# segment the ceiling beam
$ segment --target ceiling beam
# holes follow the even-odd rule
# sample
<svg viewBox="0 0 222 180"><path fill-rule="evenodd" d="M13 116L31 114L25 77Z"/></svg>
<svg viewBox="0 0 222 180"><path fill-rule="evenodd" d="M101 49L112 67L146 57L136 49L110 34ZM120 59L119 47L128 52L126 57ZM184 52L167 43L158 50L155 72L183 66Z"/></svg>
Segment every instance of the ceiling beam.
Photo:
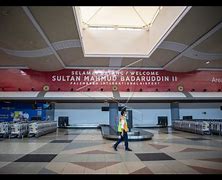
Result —
<svg viewBox="0 0 222 180"><path fill-rule="evenodd" d="M40 26L37 22L35 18L34 18L32 14L28 8L29 7L23 6L22 9L23 9L25 13L28 17L34 26L40 34L45 41L48 46L49 46L51 50L58 60L63 67L64 68L65 68L65 64L64 63L56 51L47 37Z"/></svg>
<svg viewBox="0 0 222 180"><path fill-rule="evenodd" d="M186 54L201 43L212 35L216 32L222 28L222 22L221 22L215 26L209 31L202 36L192 44L185 49L178 55L162 67L164 68L162 69L165 69L171 65L173 63L183 56L186 56ZM198 54L195 54L195 56L198 56Z"/></svg>

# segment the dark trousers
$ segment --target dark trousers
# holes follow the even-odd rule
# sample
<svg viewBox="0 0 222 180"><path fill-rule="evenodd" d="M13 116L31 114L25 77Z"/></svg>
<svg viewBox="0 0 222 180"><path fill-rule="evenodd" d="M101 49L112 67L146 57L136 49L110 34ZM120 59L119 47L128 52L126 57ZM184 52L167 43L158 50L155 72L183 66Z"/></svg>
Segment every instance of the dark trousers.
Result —
<svg viewBox="0 0 222 180"><path fill-rule="evenodd" d="M119 144L120 143L124 140L125 144L125 149L128 149L128 136L127 132L124 131L123 136L121 134L121 138L117 139L119 140L114 144L114 146L116 149Z"/></svg>

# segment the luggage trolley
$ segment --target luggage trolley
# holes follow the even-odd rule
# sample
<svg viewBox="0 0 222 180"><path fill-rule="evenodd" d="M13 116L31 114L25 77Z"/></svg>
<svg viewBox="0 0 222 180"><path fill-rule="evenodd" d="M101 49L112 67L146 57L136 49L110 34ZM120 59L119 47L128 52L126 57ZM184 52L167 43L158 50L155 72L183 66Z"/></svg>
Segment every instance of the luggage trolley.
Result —
<svg viewBox="0 0 222 180"><path fill-rule="evenodd" d="M47 121L45 122L33 122L29 124L29 132L28 136L31 137L36 136L34 137L38 137L44 135L48 133L55 132L57 128L57 122L53 121Z"/></svg>
<svg viewBox="0 0 222 180"><path fill-rule="evenodd" d="M13 123L11 126L11 133L9 137L12 138L10 137L14 137L23 138L23 137L28 135L28 123L24 122L16 122L18 123Z"/></svg>
<svg viewBox="0 0 222 180"><path fill-rule="evenodd" d="M215 120L215 121L210 122L210 130L211 134L216 134L221 135L222 133L222 128L221 130L222 126L222 122L218 121Z"/></svg>
<svg viewBox="0 0 222 180"><path fill-rule="evenodd" d="M4 138L10 137L9 136L11 132L11 127L9 123L7 122L1 122L0 125L0 136Z"/></svg>

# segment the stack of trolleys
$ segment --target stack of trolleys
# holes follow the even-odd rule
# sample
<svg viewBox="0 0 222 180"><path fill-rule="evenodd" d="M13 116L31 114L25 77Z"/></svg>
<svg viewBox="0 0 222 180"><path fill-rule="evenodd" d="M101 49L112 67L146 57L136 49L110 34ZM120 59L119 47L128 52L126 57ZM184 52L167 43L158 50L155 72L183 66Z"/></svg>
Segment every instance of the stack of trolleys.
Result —
<svg viewBox="0 0 222 180"><path fill-rule="evenodd" d="M192 121L185 121L186 125L185 126L185 130L189 132L192 132L192 123L193 125Z"/></svg>
<svg viewBox="0 0 222 180"><path fill-rule="evenodd" d="M209 122L205 121L188 121L182 120L184 121L175 121L173 124L173 128L176 128L174 129L190 132L200 134L210 134L210 131Z"/></svg>
<svg viewBox="0 0 222 180"><path fill-rule="evenodd" d="M197 135L198 134L202 134L202 135L206 134L210 134L210 131L209 122L205 121L202 121L198 122L196 130Z"/></svg>
<svg viewBox="0 0 222 180"><path fill-rule="evenodd" d="M188 121L182 121L182 125L181 126L182 130L187 131L189 131L190 127L190 122Z"/></svg>
<svg viewBox="0 0 222 180"><path fill-rule="evenodd" d="M28 123L26 122L15 122L17 123L12 123L11 126L11 133L9 137L12 138L10 137L14 137L23 138L23 137L28 135Z"/></svg>
<svg viewBox="0 0 222 180"><path fill-rule="evenodd" d="M189 128L190 132L195 133L196 133L197 127L198 122L194 121L190 121L190 130Z"/></svg>
<svg viewBox="0 0 222 180"><path fill-rule="evenodd" d="M213 134L217 134L221 135L222 133L222 122L218 121L213 121L211 122L210 123L210 132Z"/></svg>
<svg viewBox="0 0 222 180"><path fill-rule="evenodd" d="M31 122L29 125L29 137L34 137L32 136L38 137L44 135L48 133L55 132L57 128L57 122L53 121L39 121L37 122Z"/></svg>
<svg viewBox="0 0 222 180"><path fill-rule="evenodd" d="M220 135L222 135L222 122L219 122L220 126Z"/></svg>
<svg viewBox="0 0 222 180"><path fill-rule="evenodd" d="M11 132L11 127L9 123L7 122L1 122L0 125L0 136L4 138L9 137L9 136Z"/></svg>
<svg viewBox="0 0 222 180"><path fill-rule="evenodd" d="M182 121L181 120L177 120L172 123L174 124L172 124L174 129L181 130Z"/></svg>

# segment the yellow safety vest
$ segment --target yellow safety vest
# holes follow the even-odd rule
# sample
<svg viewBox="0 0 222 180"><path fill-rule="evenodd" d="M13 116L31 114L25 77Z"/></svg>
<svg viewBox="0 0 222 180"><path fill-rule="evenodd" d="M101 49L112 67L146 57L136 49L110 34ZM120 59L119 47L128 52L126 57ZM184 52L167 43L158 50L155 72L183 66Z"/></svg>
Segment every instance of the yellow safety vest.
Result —
<svg viewBox="0 0 222 180"><path fill-rule="evenodd" d="M128 132L128 127L126 119L126 117L121 117L118 125L118 132L122 132L122 124L123 122L121 121L124 121L124 131L127 132ZM123 119L122 120L122 118L123 118Z"/></svg>

